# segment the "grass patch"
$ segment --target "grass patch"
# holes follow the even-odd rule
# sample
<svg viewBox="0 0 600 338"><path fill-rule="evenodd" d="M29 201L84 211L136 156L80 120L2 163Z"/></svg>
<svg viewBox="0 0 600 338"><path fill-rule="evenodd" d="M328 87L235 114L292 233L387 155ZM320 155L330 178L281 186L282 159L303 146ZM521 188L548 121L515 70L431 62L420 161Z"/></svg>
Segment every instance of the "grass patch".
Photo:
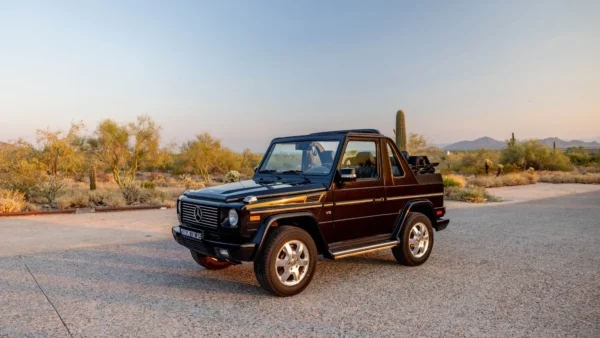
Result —
<svg viewBox="0 0 600 338"><path fill-rule="evenodd" d="M448 174L443 176L443 183L445 188L452 187L464 188L466 186L467 182L464 176L452 174Z"/></svg>
<svg viewBox="0 0 600 338"><path fill-rule="evenodd" d="M538 175L526 172L521 172L519 173L512 173L496 177L488 176L482 176L471 179L468 182L469 186L488 188L508 186L515 186L522 185L535 184L538 180Z"/></svg>
<svg viewBox="0 0 600 338"><path fill-rule="evenodd" d="M0 212L3 213L14 212L18 212L23 210L27 204L25 200L25 194L21 193L17 191L0 189Z"/></svg>
<svg viewBox="0 0 600 338"><path fill-rule="evenodd" d="M494 196L488 193L484 188L476 187L461 188L455 187L450 187L445 189L444 194L446 198L450 200L461 201L471 203L499 202L501 202L502 198Z"/></svg>

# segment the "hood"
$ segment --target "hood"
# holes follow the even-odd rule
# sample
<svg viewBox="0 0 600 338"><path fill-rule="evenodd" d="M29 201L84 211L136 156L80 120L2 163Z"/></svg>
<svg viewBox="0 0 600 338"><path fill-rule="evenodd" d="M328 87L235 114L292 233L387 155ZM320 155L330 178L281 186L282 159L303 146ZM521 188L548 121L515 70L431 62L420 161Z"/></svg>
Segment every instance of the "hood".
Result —
<svg viewBox="0 0 600 338"><path fill-rule="evenodd" d="M312 182L273 182L269 183L257 182L253 180L246 180L198 190L187 191L184 195L189 198L202 199L225 202L241 201L247 196L255 196L259 199L281 196L298 194L308 192L324 191L327 188L322 183Z"/></svg>

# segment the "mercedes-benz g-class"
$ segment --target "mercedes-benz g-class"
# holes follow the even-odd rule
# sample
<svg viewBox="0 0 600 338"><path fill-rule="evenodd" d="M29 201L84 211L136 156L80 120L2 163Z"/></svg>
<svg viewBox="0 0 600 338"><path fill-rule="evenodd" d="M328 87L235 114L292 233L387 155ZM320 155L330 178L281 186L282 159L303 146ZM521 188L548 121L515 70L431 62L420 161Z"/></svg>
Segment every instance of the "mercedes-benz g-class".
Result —
<svg viewBox="0 0 600 338"><path fill-rule="evenodd" d="M193 259L206 269L221 269L243 262L254 262L254 272L261 286L277 296L291 296L304 290L314 276L318 255L332 260L377 250L390 249L399 263L410 266L422 265L432 252L435 231L444 230L450 221L444 217L442 177L426 157L411 156L399 151L391 139L372 129L312 133L308 135L277 138L272 141L252 179L199 190L186 191L177 201L177 213L180 224L173 228L172 233L178 243L190 249Z"/></svg>

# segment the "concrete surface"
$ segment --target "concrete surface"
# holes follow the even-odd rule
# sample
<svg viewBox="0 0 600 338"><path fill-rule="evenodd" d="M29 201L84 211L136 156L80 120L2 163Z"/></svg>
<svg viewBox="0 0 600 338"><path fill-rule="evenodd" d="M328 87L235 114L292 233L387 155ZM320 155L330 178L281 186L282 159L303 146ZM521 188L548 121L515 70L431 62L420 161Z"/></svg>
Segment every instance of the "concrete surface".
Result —
<svg viewBox="0 0 600 338"><path fill-rule="evenodd" d="M187 250L173 242L169 233L173 218L172 210L127 212L110 214L49 216L41 218L0 219L0 309L0 336L80 337L99 336L328 336L553 336L599 337L600 330L600 191L520 203L449 210L450 224L447 230L435 234L434 252L424 266L408 268L398 265L388 250L336 261L320 260L312 284L300 295L289 298L276 298L264 293L254 278L251 265L247 264L216 272L201 269L192 260ZM86 232L89 236L85 247L71 249ZM71 238L62 238L62 230L79 232ZM21 232L30 238L18 245Z"/></svg>

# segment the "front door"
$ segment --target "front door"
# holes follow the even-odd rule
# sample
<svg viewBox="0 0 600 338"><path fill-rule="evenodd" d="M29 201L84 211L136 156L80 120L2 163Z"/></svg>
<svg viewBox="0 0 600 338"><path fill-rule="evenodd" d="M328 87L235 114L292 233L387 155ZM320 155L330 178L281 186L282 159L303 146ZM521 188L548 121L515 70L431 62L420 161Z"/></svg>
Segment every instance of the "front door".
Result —
<svg viewBox="0 0 600 338"><path fill-rule="evenodd" d="M334 190L334 204L333 211L335 242L345 241L379 234L378 222L384 221L381 216L383 212L385 196L385 190L383 170L381 162L381 152L379 140L375 138L371 140L366 139L356 140L351 139L347 142L339 163L338 168L355 168L357 176L356 182L346 182L343 186L335 185Z"/></svg>

